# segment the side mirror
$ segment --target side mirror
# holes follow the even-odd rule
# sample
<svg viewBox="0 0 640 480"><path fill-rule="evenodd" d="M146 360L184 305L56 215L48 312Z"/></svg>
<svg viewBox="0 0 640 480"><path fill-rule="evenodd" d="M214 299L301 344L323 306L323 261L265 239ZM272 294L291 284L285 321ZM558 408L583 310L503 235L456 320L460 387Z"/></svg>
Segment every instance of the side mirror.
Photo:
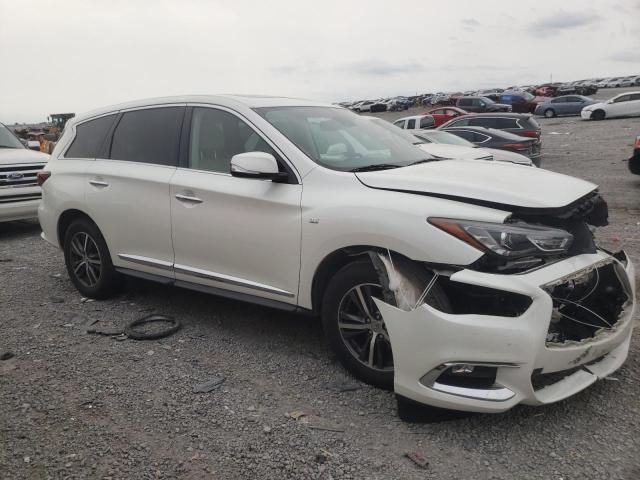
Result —
<svg viewBox="0 0 640 480"><path fill-rule="evenodd" d="M258 179L278 180L282 181L288 179L288 174L283 172L279 172L278 166L274 156L268 153L255 151L238 154L232 157L230 165L230 171L231 175L236 177Z"/></svg>

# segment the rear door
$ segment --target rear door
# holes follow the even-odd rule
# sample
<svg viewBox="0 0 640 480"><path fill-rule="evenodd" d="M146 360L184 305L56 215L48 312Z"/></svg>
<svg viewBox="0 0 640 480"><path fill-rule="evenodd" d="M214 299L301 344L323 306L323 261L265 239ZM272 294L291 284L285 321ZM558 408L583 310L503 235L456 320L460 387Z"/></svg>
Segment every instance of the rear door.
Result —
<svg viewBox="0 0 640 480"><path fill-rule="evenodd" d="M606 117L615 117L627 115L630 107L631 99L631 95L627 94L615 98L613 102L607 106L606 113Z"/></svg>
<svg viewBox="0 0 640 480"><path fill-rule="evenodd" d="M302 186L296 176L273 145L245 119L230 110L220 107L194 106L188 115L190 127L183 137L184 151L189 153L171 181L171 211L176 280L203 285L288 303L295 304L298 290L301 243L301 202ZM251 151L270 152L279 162L281 171L289 171L290 183L283 183L230 176L230 160L234 155Z"/></svg>
<svg viewBox="0 0 640 480"><path fill-rule="evenodd" d="M173 254L170 217L169 182L177 167L180 132L185 109L182 104L156 107L148 107L126 111L121 114L114 127L104 157L96 159L88 172L87 203L88 213L99 227L105 238L115 265L154 274L172 277Z"/></svg>

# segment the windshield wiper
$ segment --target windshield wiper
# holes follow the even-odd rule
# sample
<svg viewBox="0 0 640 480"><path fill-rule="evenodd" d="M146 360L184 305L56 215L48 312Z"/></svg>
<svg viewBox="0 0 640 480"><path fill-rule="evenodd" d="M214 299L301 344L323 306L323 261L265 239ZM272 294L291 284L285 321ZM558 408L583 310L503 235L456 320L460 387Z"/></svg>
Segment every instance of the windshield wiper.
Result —
<svg viewBox="0 0 640 480"><path fill-rule="evenodd" d="M374 164L365 166L353 168L348 172L363 172L370 171L383 170L397 168L401 167L403 165L393 164Z"/></svg>
<svg viewBox="0 0 640 480"><path fill-rule="evenodd" d="M439 161L443 160L443 158L433 157L435 158L425 159L419 160L409 164L406 166L412 166L416 165L430 162Z"/></svg>

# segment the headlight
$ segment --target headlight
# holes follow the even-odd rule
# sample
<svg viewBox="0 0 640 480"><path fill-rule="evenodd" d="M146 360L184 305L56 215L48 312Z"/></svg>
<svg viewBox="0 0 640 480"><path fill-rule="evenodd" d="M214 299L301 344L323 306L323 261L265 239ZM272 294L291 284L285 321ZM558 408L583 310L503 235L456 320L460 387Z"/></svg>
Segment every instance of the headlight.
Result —
<svg viewBox="0 0 640 480"><path fill-rule="evenodd" d="M573 235L563 230L521 223L517 224L499 224L473 221L439 218L428 218L430 223L470 245L480 250L487 251L508 259L520 258L527 256L536 256L555 255L567 252L573 240Z"/></svg>

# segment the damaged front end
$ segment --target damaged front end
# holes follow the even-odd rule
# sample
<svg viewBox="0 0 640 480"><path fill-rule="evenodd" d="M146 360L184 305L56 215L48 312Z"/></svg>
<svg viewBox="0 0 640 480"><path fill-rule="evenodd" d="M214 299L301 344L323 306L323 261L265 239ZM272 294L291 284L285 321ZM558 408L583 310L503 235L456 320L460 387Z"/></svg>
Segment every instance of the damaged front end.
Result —
<svg viewBox="0 0 640 480"><path fill-rule="evenodd" d="M370 256L383 287L383 298L375 300L384 320L393 349L394 389L399 396L433 406L459 410L490 412L504 411L519 403L538 405L558 401L574 394L619 368L626 359L632 330L632 318L635 306L634 267L623 252L612 255L596 248L588 224L606 223L606 205L593 195L586 201L551 217L536 215L538 223L578 231L576 250L555 256L544 257L540 264L527 268L501 269L489 263L477 264L465 268L457 266L427 265L384 252L370 252ZM531 222L534 217L518 212L519 218Z"/></svg>

